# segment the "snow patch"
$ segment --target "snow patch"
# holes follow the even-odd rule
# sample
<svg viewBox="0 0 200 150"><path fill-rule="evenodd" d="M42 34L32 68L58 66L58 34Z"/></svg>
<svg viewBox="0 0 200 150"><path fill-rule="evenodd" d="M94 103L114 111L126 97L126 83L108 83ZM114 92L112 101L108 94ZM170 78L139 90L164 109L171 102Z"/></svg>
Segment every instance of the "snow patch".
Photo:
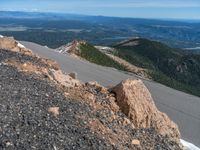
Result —
<svg viewBox="0 0 200 150"><path fill-rule="evenodd" d="M18 42L17 46L21 48L25 48L25 46Z"/></svg>
<svg viewBox="0 0 200 150"><path fill-rule="evenodd" d="M180 141L183 145L185 148L186 146L186 150L200 150L200 148L199 148L193 144L183 140L182 138Z"/></svg>

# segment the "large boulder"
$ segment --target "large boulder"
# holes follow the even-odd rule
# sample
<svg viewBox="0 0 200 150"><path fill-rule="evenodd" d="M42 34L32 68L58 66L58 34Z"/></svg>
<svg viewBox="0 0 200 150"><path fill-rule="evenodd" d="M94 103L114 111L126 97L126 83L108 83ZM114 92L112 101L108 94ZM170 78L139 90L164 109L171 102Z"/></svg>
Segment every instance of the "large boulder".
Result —
<svg viewBox="0 0 200 150"><path fill-rule="evenodd" d="M116 100L118 105L123 113L128 116L136 128L153 128L159 133L164 136L166 135L176 139L180 139L180 133L178 128L176 124L172 121L171 121L167 115L159 111L154 103L154 102L150 93L141 80L132 80L128 79L128 80L123 81L115 87L111 89L116 95Z"/></svg>

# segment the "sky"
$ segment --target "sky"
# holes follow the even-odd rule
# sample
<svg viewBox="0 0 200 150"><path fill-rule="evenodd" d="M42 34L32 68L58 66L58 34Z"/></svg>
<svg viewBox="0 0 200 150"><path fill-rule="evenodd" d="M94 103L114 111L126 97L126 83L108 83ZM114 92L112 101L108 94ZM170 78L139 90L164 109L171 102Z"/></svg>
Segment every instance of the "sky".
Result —
<svg viewBox="0 0 200 150"><path fill-rule="evenodd" d="M145 18L157 18L170 19L168 18L177 19L200 19L200 0L0 0L0 10L19 11L23 11L54 12L69 13L89 15L115 16L122 17Z"/></svg>

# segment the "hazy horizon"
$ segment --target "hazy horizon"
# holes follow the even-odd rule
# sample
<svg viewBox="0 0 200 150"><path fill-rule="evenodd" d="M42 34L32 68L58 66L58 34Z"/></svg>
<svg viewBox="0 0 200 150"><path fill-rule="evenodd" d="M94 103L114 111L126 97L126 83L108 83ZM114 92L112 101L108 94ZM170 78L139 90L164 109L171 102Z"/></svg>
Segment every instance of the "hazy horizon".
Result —
<svg viewBox="0 0 200 150"><path fill-rule="evenodd" d="M0 11L12 11L47 12L75 14L98 16L126 17L133 18L143 18L168 19L180 19L199 20L200 18L199 14L200 14L200 0L189 0L191 1L185 0L108 0L110 1L102 0L101 1L95 0L84 0L86 1L78 0L67 0L69 1L61 0L41 0L43 1L35 0L14 0L10 1L6 0L0 0Z"/></svg>
<svg viewBox="0 0 200 150"><path fill-rule="evenodd" d="M137 19L156 20L171 21L192 22L190 23L200 22L200 18L196 18L192 19L188 18L152 18L148 17L150 18L144 17L134 17L122 16L118 16L102 15L96 15L84 14L72 13L58 12L48 11L50 12L44 11L28 11L12 10L0 10L0 12L14 12L29 13L48 13L54 15L52 14L69 15L85 16L103 17L110 17L117 18L132 19Z"/></svg>

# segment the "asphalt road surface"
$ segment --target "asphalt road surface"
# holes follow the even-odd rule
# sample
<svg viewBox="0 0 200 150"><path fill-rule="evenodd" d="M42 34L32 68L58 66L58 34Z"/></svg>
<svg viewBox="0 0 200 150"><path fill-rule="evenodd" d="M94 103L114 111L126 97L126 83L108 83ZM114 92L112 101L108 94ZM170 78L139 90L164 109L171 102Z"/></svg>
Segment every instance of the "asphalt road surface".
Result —
<svg viewBox="0 0 200 150"><path fill-rule="evenodd" d="M178 124L180 130L182 135L182 139L190 142L200 147L200 98L195 96L190 95L170 88L160 84L148 80L142 79L145 84L151 93L158 108L162 111L166 113L172 120ZM39 45L34 43L28 42L20 42L35 53L39 54L40 56L52 59L57 61L61 67L63 71L68 73L73 72L77 72L78 76L78 79L84 82L91 81L96 81L101 84L105 86L111 85L115 85L125 79L130 78L136 79L140 77L133 74L128 74L117 70L112 68L104 67L89 63L89 62L85 61L66 55L61 54L53 50Z"/></svg>

